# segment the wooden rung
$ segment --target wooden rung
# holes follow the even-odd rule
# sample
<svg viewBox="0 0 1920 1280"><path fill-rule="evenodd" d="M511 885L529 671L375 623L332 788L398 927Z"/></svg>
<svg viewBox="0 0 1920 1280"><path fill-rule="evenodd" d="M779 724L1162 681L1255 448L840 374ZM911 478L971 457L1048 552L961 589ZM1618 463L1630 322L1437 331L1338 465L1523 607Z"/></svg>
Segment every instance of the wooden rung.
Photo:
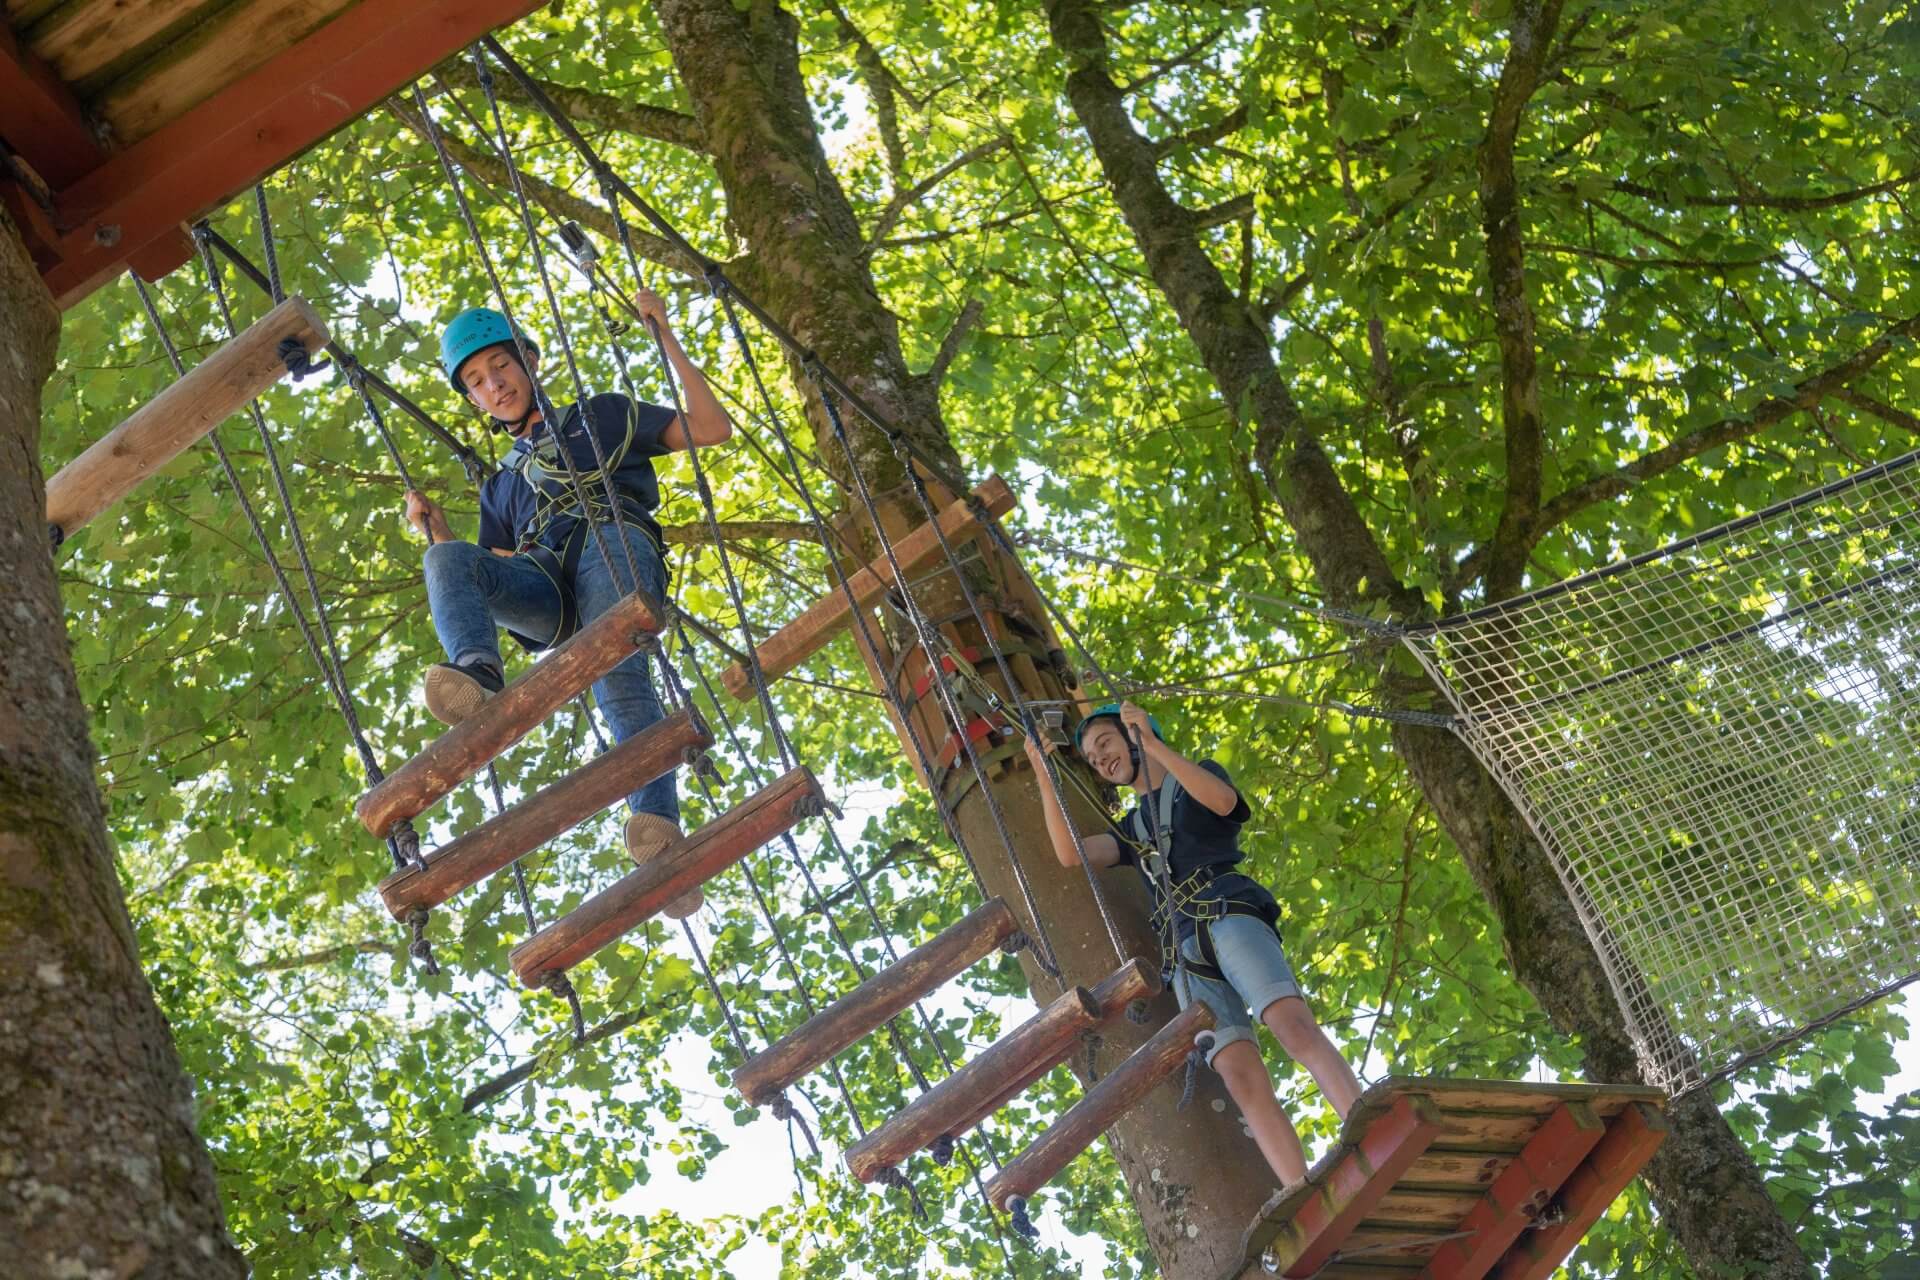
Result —
<svg viewBox="0 0 1920 1280"><path fill-rule="evenodd" d="M1092 1085L1081 1098L1020 1155L1005 1165L987 1184L986 1193L993 1206L1004 1210L1012 1197L1029 1198L1166 1078L1181 1068L1198 1034L1214 1027L1214 1015L1205 1004L1196 1001L1180 1012L1103 1079Z"/></svg>
<svg viewBox="0 0 1920 1280"><path fill-rule="evenodd" d="M633 872L513 949L509 961L517 977L527 986L538 987L550 973L566 971L611 943L679 898L825 806L816 778L803 765L787 773L717 819L689 835L682 843Z"/></svg>
<svg viewBox="0 0 1920 1280"><path fill-rule="evenodd" d="M637 592L620 600L515 679L466 720L447 731L362 796L355 813L369 832L383 838L397 822L418 816L520 740L556 710L634 652L659 629L659 622Z"/></svg>
<svg viewBox="0 0 1920 1280"><path fill-rule="evenodd" d="M1481 1280L1549 1203L1555 1193L1604 1136L1607 1127L1585 1102L1562 1102L1512 1162L1491 1182L1481 1200L1460 1220L1456 1229L1473 1234L1443 1243L1431 1257L1419 1280Z"/></svg>
<svg viewBox="0 0 1920 1280"><path fill-rule="evenodd" d="M792 670L827 644L853 618L847 591L836 581L832 590L756 647L756 656L763 675L770 680ZM911 572L941 553L941 540L932 524L924 524L892 542L893 553L902 571ZM864 610L880 600L894 583L893 564L883 555L849 577L846 585ZM938 515L937 526L949 542L974 531L979 522L968 500L960 498L948 506ZM995 517L1006 514L1016 504L1012 492L999 477L990 477L974 490L974 497ZM743 663L735 663L722 673L722 683L733 696L744 701L755 696L751 678Z"/></svg>
<svg viewBox="0 0 1920 1280"><path fill-rule="evenodd" d="M687 760L689 753L712 745L711 733L689 710L681 710L601 754L576 771L438 849L425 860L425 866L398 870L381 882L378 889L395 920L404 920L416 909L433 907L609 806Z"/></svg>
<svg viewBox="0 0 1920 1280"><path fill-rule="evenodd" d="M986 1099L999 1096L1007 1081L1022 1078L1037 1060L1059 1061L1081 1032L1099 1023L1100 1007L1090 991L1076 986L925 1093L845 1152L847 1166L862 1183L870 1182L940 1136L951 1133L958 1119L978 1112Z"/></svg>
<svg viewBox="0 0 1920 1280"><path fill-rule="evenodd" d="M802 1077L986 955L1017 931L1017 920L1003 899L995 897L870 979L747 1062L734 1073L735 1088L751 1103L764 1106L795 1080Z"/></svg>
<svg viewBox="0 0 1920 1280"><path fill-rule="evenodd" d="M1610 1121L1605 1135L1561 1187L1556 1201L1564 1217L1561 1223L1524 1234L1492 1273L1496 1280L1544 1280L1555 1271L1663 1143L1670 1129L1669 1122L1659 1111L1645 1103L1633 1102Z"/></svg>
<svg viewBox="0 0 1920 1280"><path fill-rule="evenodd" d="M1112 973L1091 991L1101 1009L1100 1018L1102 1024L1123 1013L1135 1000L1151 998L1159 993L1161 986L1158 973L1144 961L1134 959ZM1051 1071L1072 1057L1075 1046L1069 1042L1055 1058L1039 1060L1019 1077L1010 1079L997 1095L983 1099L974 1112L959 1119L946 1136L958 1137L974 1128L1012 1099L1025 1092Z"/></svg>
<svg viewBox="0 0 1920 1280"><path fill-rule="evenodd" d="M311 355L330 341L325 324L302 297L289 297L163 390L59 471L46 485L46 520L70 536L288 373L277 349L284 338L298 337Z"/></svg>

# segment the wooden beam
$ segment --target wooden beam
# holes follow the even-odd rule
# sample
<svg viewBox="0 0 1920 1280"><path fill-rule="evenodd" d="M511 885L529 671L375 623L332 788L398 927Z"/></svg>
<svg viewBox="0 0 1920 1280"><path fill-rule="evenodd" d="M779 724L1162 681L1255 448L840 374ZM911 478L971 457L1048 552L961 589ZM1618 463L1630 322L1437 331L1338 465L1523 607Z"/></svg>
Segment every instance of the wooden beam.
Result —
<svg viewBox="0 0 1920 1280"><path fill-rule="evenodd" d="M1029 1198L1184 1063L1198 1033L1211 1029L1215 1022L1209 1007L1196 1001L1180 1012L1103 1079L1091 1086L1080 1099L1021 1154L1004 1166L986 1185L987 1198L996 1208L1005 1209L1013 1197Z"/></svg>
<svg viewBox="0 0 1920 1280"><path fill-rule="evenodd" d="M545 655L468 718L447 731L360 798L354 812L372 835L384 837L395 823L418 816L520 740L564 704L631 655L659 631L659 621L638 593L625 597Z"/></svg>
<svg viewBox="0 0 1920 1280"><path fill-rule="evenodd" d="M1555 1200L1563 1216L1562 1223L1526 1233L1510 1250L1493 1274L1496 1280L1545 1280L1555 1272L1600 1217L1631 1182L1664 1141L1671 1127L1662 1113L1646 1103L1635 1102L1609 1122L1606 1133L1586 1159L1564 1182Z"/></svg>
<svg viewBox="0 0 1920 1280"><path fill-rule="evenodd" d="M844 1153L847 1166L862 1183L871 1182L941 1136L954 1136L956 1122L979 1111L988 1098L1001 1097L1008 1081L1023 1078L1037 1060L1059 1061L1082 1032L1099 1023L1100 1005L1086 988L1074 987L926 1092Z"/></svg>
<svg viewBox="0 0 1920 1280"><path fill-rule="evenodd" d="M685 761L688 751L712 745L711 733L689 710L679 711L601 754L581 768L446 844L427 858L424 866L398 870L381 882L378 890L394 918L403 921L416 909L433 907L609 806Z"/></svg>
<svg viewBox="0 0 1920 1280"><path fill-rule="evenodd" d="M1115 971L1093 988L1092 993L1100 1008L1101 1024L1119 1015L1136 1000L1148 999L1160 993L1161 985L1157 971L1142 960L1134 959ZM1008 1081L995 1095L984 1098L973 1112L960 1118L949 1133L956 1137L973 1129L1013 1098L1025 1092L1047 1074L1070 1059L1076 1046L1069 1042L1053 1059L1039 1059L1023 1074Z"/></svg>
<svg viewBox="0 0 1920 1280"><path fill-rule="evenodd" d="M0 18L0 136L50 188L59 189L101 164L106 155L88 122L80 104L58 72L24 46L7 22Z"/></svg>
<svg viewBox="0 0 1920 1280"><path fill-rule="evenodd" d="M1017 930L1017 921L1004 899L995 897L888 967L745 1063L733 1075L734 1086L751 1104L764 1105L792 1083L909 1007L916 1000L953 978L1010 937Z"/></svg>
<svg viewBox="0 0 1920 1280"><path fill-rule="evenodd" d="M828 644L840 630L853 625L847 591L836 582L832 590L755 648L762 674L769 680L789 672ZM912 572L940 554L942 544L933 524L924 524L891 543L902 572ZM862 610L872 608L894 584L893 566L884 555L849 576L847 584ZM967 500L957 500L941 511L936 524L950 542L978 529L978 520ZM991 477L974 490L974 496L996 518L1014 507L1014 495L999 477ZM755 696L751 679L744 665L735 663L722 672L721 681L733 697L745 701Z"/></svg>
<svg viewBox="0 0 1920 1280"><path fill-rule="evenodd" d="M1607 1127L1584 1102L1567 1102L1557 1108L1519 1154L1489 1186L1482 1200L1460 1221L1456 1229L1474 1233L1466 1238L1444 1242L1433 1254L1419 1280L1480 1280L1546 1207L1560 1187L1602 1139Z"/></svg>
<svg viewBox="0 0 1920 1280"><path fill-rule="evenodd" d="M141 47L180 23L192 22L205 6L205 0L144 0L134 5L121 0L79 0L61 4L29 25L27 32L33 50L50 64L67 83L76 84L128 56L144 53Z"/></svg>
<svg viewBox="0 0 1920 1280"><path fill-rule="evenodd" d="M687 838L512 950L509 961L517 977L530 988L540 986L548 974L567 970L613 942L687 892L699 886L778 835L823 809L824 801L817 781L806 767L797 767Z"/></svg>
<svg viewBox="0 0 1920 1280"><path fill-rule="evenodd" d="M1270 1271L1290 1277L1310 1277L1326 1264L1351 1232L1393 1188L1403 1173L1443 1131L1437 1109L1425 1095L1401 1094L1383 1115L1373 1117L1354 1145L1347 1149L1267 1248Z"/></svg>
<svg viewBox="0 0 1920 1280"><path fill-rule="evenodd" d="M281 378L287 370L276 348L287 337L297 337L311 354L330 340L323 322L302 298L289 298L193 368L60 470L46 485L47 520L69 536Z"/></svg>
<svg viewBox="0 0 1920 1280"><path fill-rule="evenodd" d="M44 279L64 309L72 306L158 239L178 234L178 229L359 116L435 64L495 28L511 23L539 6L535 0L362 0L293 46L281 52L57 193L56 202L68 230L57 246L60 261Z"/></svg>

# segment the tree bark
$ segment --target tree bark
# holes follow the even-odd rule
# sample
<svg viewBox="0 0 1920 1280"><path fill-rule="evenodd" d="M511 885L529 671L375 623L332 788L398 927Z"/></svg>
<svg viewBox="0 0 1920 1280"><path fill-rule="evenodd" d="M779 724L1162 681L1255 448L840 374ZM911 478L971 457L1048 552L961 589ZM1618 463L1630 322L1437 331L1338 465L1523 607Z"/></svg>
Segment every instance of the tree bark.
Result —
<svg viewBox="0 0 1920 1280"><path fill-rule="evenodd" d="M1153 146L1131 125L1122 91L1107 71L1105 41L1091 0L1047 0L1052 36L1070 65L1065 88L1152 275L1229 405L1248 405L1256 436L1256 458L1330 603L1352 610L1383 602L1401 619L1417 620L1425 604L1399 581L1287 388L1261 324L1221 274L1194 232L1192 214L1173 200L1158 177ZM1514 972L1564 1033L1580 1037L1589 1079L1607 1082L1639 1081L1641 1075L1605 973L1544 850L1526 830L1522 819L1464 745L1450 734L1401 725L1394 732L1395 746L1497 913ZM1644 1174L1662 1218L1700 1273L1802 1278L1810 1271L1750 1155L1707 1096L1696 1093L1674 1106L1674 1134ZM1402 675L1394 692L1404 698L1414 677Z"/></svg>
<svg viewBox="0 0 1920 1280"><path fill-rule="evenodd" d="M898 320L876 293L856 217L821 147L799 69L794 18L765 0L738 9L728 0L655 0L664 32L727 195L730 221L748 243L752 272L739 282L774 316L923 450L961 472L939 412L936 381L909 373L899 342ZM1241 1127L1216 1078L1206 1073L1196 1103L1179 1114L1139 1109L1116 1126L1111 1147L1132 1192L1149 1243L1165 1275L1212 1277L1238 1257L1242 1232L1273 1187L1272 1175ZM1021 761L989 768L987 786L1004 814L1012 846L1002 842L981 787L970 788L954 807L955 826L978 862L988 895L1004 896L1031 934L1036 913L1053 941L1065 985L1095 985L1115 967L1116 957L1080 869L1059 867L1045 838L1037 788ZM875 494L892 538L925 520L912 495L901 490L908 473L883 433L847 413L855 464L849 469L811 388L801 375L819 452L847 486L857 474ZM985 570L970 577L990 608L1037 633L1044 629L1024 569L988 546ZM1127 872L1105 879L1128 954L1157 959L1157 946L1146 922L1144 896ZM1163 993L1146 1027L1117 1018L1102 1028L1099 1069L1110 1070L1174 1013L1174 1001ZM916 588L915 598L933 618L964 614L967 605L950 574ZM1025 695L1058 699L1069 695L1057 672L1035 663L1017 671ZM1029 950L1020 955L1031 989L1041 1003L1065 989L1038 969ZM959 644L983 644L981 631L966 622L941 628ZM845 528L862 530L866 558L879 554L857 502ZM1016 857L1034 888L1031 908L1022 894L1013 869ZM1082 810L1075 819L1091 827L1096 815Z"/></svg>
<svg viewBox="0 0 1920 1280"><path fill-rule="evenodd" d="M40 395L55 358L60 318L12 222L0 211L0 577L10 585L0 617L0 885L0 1237L10 1262L23 1276L241 1277L246 1263L228 1238L208 1156L195 1127L191 1091L136 955L134 938L108 842L87 722L67 648L49 548L39 450Z"/></svg>

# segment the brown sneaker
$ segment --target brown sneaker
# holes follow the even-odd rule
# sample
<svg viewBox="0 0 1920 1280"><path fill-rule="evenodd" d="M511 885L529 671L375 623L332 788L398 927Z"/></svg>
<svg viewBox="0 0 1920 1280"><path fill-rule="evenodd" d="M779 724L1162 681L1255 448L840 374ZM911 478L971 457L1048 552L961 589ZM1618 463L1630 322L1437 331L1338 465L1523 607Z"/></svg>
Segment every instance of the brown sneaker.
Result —
<svg viewBox="0 0 1920 1280"><path fill-rule="evenodd" d="M428 710L437 719L449 726L457 725L476 712L485 701L504 687L503 677L488 666L476 662L464 665L436 664L429 669L424 681L424 700Z"/></svg>
<svg viewBox="0 0 1920 1280"><path fill-rule="evenodd" d="M643 866L648 862L661 856L685 837L678 825L663 816L642 812L630 815L625 828L625 842L630 856L637 865ZM697 912L704 903L704 891L696 886L667 905L664 914L676 919L683 919Z"/></svg>

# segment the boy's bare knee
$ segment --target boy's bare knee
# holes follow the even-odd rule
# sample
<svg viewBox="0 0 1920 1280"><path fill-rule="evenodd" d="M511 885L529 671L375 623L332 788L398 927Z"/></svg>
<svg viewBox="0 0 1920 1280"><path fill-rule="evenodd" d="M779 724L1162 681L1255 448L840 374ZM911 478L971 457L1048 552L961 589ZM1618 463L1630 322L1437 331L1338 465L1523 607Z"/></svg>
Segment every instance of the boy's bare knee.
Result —
<svg viewBox="0 0 1920 1280"><path fill-rule="evenodd" d="M1263 1014L1263 1020L1290 1055L1297 1055L1297 1049L1314 1047L1324 1037L1305 1000L1298 997L1285 997L1270 1004Z"/></svg>
<svg viewBox="0 0 1920 1280"><path fill-rule="evenodd" d="M1237 1040L1223 1047L1214 1055L1211 1065L1233 1091L1243 1086L1263 1084L1270 1088L1272 1084L1255 1044L1248 1040Z"/></svg>

